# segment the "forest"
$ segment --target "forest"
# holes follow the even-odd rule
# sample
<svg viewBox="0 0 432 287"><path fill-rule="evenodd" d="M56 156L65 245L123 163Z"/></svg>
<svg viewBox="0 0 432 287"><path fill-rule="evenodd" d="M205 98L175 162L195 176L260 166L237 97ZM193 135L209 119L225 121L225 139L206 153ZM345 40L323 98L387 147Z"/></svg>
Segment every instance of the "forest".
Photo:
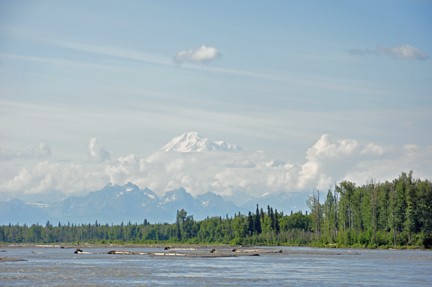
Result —
<svg viewBox="0 0 432 287"><path fill-rule="evenodd" d="M97 222L90 224L63 224L54 225L47 221L45 226L37 224L32 226L13 224L0 227L0 242L8 244L13 243L41 243L76 244L80 243L109 244L221 244L244 245L303 245L325 247L394 248L432 248L432 183L427 180L414 179L412 172L402 174L396 179L380 183L370 180L360 186L348 181L343 181L325 192L314 189L307 201L309 211L284 214L269 206L264 209L258 206L247 214L239 214L210 217L198 222L183 209L177 211L177 219L175 223L152 224L145 219L141 224L130 222L118 225L101 224Z"/></svg>

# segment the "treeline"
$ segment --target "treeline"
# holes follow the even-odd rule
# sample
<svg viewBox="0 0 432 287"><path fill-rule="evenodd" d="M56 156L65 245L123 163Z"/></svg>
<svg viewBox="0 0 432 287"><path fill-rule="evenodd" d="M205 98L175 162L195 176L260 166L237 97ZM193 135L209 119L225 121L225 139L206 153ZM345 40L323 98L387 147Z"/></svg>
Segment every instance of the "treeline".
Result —
<svg viewBox="0 0 432 287"><path fill-rule="evenodd" d="M213 217L199 221L195 221L192 215L188 216L185 210L178 210L176 224L151 224L145 220L143 224L131 223L117 225L99 224L96 220L95 224L67 224L54 226L48 221L44 226L36 224L31 226L15 224L17 225L0 226L0 242L11 243L97 243L103 244L108 243L120 244L127 243L139 244L162 243L213 244L211 243L234 244L281 244L289 242L295 244L305 244L311 241L312 237L310 230L310 216L301 212L294 213L287 217L268 206L267 212L257 210L256 214L249 213L249 215L236 214L232 217Z"/></svg>
<svg viewBox="0 0 432 287"><path fill-rule="evenodd" d="M0 226L0 242L11 243L114 243L118 244L127 243L143 244L160 243L210 244L217 243L239 245L305 245L343 247L341 246L376 247L405 246L432 247L432 183L426 180L413 179L412 172L403 174L391 182L378 183L371 181L359 186L345 180L329 190L323 199L320 192L316 189L307 201L310 211L285 214L268 206L265 210L257 205L256 210L245 215L239 213L232 216L212 217L197 221L184 210L177 211L177 221L172 224L150 224L146 219L142 224L132 223L117 225L99 224L96 220L95 224L60 224L53 226L49 221L43 226L37 224L32 226L18 225Z"/></svg>
<svg viewBox="0 0 432 287"><path fill-rule="evenodd" d="M328 191L321 205L320 192L315 190L307 203L310 209L311 229L314 233L314 241L324 244L336 243L348 246L400 246L407 245L427 247L432 246L432 183L427 180L414 179L411 173L403 173L396 179L391 182L377 183L372 180L361 186L356 186L353 182L343 181L332 190Z"/></svg>

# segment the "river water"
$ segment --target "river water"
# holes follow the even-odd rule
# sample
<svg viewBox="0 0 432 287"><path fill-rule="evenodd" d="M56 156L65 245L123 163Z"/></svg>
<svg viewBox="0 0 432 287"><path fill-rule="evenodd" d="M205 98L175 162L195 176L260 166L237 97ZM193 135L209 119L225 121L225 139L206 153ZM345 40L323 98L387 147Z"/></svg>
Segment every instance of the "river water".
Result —
<svg viewBox="0 0 432 287"><path fill-rule="evenodd" d="M141 255L113 255L105 254L113 248L84 248L83 250L93 254L74 254L74 249L46 248L6 248L6 252L0 253L0 257L10 257L22 258L29 261L0 263L0 286L39 286L43 285L60 286L153 286L157 285L176 286L213 286L217 285L294 286L408 286L432 286L432 251L335 249L326 249L302 247L258 247L262 250L271 250L282 249L283 253L268 253L257 256L222 257L215 258ZM134 247L120 249L138 252L163 252L162 249ZM33 254L32 251L39 252L44 254Z"/></svg>

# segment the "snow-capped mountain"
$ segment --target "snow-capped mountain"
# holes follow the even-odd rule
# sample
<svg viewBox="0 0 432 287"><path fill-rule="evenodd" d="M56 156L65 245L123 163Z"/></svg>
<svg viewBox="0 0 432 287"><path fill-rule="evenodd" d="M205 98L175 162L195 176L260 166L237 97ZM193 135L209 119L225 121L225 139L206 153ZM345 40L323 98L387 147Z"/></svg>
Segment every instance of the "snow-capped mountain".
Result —
<svg viewBox="0 0 432 287"><path fill-rule="evenodd" d="M122 186L109 184L99 191L94 191L85 196L78 197L74 196L69 197L62 201L50 205L44 208L51 217L62 221L89 222L94 222L95 220L109 222L117 222L125 220L133 220L141 223L144 219L143 214L152 214L152 219L164 216L164 212L157 207L159 200L154 192L148 189L141 190L139 187L131 183Z"/></svg>
<svg viewBox="0 0 432 287"><path fill-rule="evenodd" d="M189 212L187 213L193 214L199 207L195 199L183 188L180 188L172 191L167 191L162 199L159 204L159 207L166 211L166 213L170 213L174 214L174 211L184 209Z"/></svg>
<svg viewBox="0 0 432 287"><path fill-rule="evenodd" d="M166 151L189 152L219 151L240 151L244 149L236 145L220 141L213 142L206 138L201 137L198 133L194 132L188 132L174 138L160 150Z"/></svg>
<svg viewBox="0 0 432 287"><path fill-rule="evenodd" d="M244 213L246 211L237 207L231 202L226 201L216 194L209 192L195 198L183 188L167 191L160 200L155 193L147 188L143 190L130 182L123 186L108 184L103 189L91 192L85 196L72 196L58 202L50 204L42 204L28 203L15 199L0 203L0 225L21 223L26 223L30 225L37 222L41 224L48 220L51 222L94 223L97 219L98 223L113 223L118 224L129 221L141 223L146 219L153 223L162 222L175 222L177 210L185 209L189 215L194 215L194 219L199 220L203 219L207 216L223 216L228 213L232 215L240 211Z"/></svg>

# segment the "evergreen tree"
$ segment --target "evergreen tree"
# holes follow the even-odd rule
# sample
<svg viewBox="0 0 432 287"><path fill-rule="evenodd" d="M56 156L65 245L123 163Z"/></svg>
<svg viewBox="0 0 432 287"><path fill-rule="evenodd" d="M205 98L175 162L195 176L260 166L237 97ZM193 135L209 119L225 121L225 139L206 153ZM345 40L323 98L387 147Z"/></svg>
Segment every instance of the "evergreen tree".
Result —
<svg viewBox="0 0 432 287"><path fill-rule="evenodd" d="M254 228L256 232L258 235L261 234L262 230L261 225L261 218L259 210L258 203L257 205L255 219L255 226Z"/></svg>
<svg viewBox="0 0 432 287"><path fill-rule="evenodd" d="M274 208L270 207L270 211L269 215L270 219L270 226L271 230L275 230L275 219L273 211L273 209Z"/></svg>
<svg viewBox="0 0 432 287"><path fill-rule="evenodd" d="M275 209L275 220L274 218L275 224L274 223L275 227L274 229L276 234L278 234L280 230L279 225L279 221L277 209Z"/></svg>
<svg viewBox="0 0 432 287"><path fill-rule="evenodd" d="M249 211L248 218L248 232L250 236L253 234L254 230L254 222L252 216L251 211Z"/></svg>

